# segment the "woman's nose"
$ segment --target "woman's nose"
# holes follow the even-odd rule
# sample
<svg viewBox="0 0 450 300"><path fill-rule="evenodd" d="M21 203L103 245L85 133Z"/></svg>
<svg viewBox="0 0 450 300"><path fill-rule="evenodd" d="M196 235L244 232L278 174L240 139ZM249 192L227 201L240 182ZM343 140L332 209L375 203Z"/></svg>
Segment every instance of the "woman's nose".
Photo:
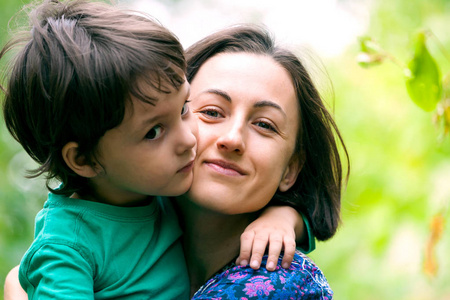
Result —
<svg viewBox="0 0 450 300"><path fill-rule="evenodd" d="M239 124L234 124L224 132L217 140L217 145L218 149L222 151L233 152L241 154L245 151L245 143L244 138L243 127Z"/></svg>

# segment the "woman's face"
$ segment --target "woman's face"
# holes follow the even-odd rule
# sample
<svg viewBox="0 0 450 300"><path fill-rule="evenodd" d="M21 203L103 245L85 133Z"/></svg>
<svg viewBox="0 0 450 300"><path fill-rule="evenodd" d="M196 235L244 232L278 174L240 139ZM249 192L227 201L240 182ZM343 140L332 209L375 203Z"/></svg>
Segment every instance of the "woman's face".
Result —
<svg viewBox="0 0 450 300"><path fill-rule="evenodd" d="M222 53L211 58L204 63L191 83L191 109L197 117L199 126L197 158L194 167L194 180L188 195L192 201L204 207L226 214L235 214L257 211L268 203L278 188L282 191L289 189L295 181L299 171L298 160L292 159L299 125L299 109L293 84L286 70L271 58L266 56L242 53Z"/></svg>

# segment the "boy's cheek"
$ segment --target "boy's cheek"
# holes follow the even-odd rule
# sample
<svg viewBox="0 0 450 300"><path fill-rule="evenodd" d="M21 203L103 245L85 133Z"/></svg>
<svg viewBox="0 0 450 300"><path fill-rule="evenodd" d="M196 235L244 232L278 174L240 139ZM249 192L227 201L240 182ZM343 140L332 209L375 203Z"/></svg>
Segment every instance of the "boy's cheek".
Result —
<svg viewBox="0 0 450 300"><path fill-rule="evenodd" d="M194 114L192 114L189 121L189 125L191 129L191 131L197 140L197 145L198 143L199 136L198 125L198 120L196 115Z"/></svg>

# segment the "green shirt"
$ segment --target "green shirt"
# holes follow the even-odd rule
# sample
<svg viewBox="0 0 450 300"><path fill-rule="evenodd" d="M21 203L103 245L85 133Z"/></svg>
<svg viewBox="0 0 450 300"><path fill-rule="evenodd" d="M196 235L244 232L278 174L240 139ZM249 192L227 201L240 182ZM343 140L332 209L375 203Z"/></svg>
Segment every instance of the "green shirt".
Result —
<svg viewBox="0 0 450 300"><path fill-rule="evenodd" d="M30 299L189 299L189 282L180 240L181 233L174 210L167 199L155 199L150 205L143 207L120 207L99 203L69 198L50 193L44 207L36 216L35 240L24 256L20 265L19 278L22 287L26 290Z"/></svg>
<svg viewBox="0 0 450 300"><path fill-rule="evenodd" d="M299 212L304 222L307 237L304 245L300 245L296 248L305 254L307 254L315 250L316 247L315 242L315 238L310 224L308 219L304 214Z"/></svg>

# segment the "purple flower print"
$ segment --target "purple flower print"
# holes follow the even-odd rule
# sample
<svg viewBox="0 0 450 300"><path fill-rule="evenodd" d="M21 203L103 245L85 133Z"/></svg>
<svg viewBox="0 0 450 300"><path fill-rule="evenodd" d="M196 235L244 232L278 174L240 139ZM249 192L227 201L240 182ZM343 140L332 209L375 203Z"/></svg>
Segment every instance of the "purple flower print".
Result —
<svg viewBox="0 0 450 300"><path fill-rule="evenodd" d="M246 283L245 286L244 291L248 296L253 297L257 297L255 296L262 295L269 296L270 292L275 290L270 280L266 280L264 281L265 278L261 276L257 276L257 277L252 278L250 283Z"/></svg>

